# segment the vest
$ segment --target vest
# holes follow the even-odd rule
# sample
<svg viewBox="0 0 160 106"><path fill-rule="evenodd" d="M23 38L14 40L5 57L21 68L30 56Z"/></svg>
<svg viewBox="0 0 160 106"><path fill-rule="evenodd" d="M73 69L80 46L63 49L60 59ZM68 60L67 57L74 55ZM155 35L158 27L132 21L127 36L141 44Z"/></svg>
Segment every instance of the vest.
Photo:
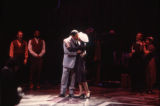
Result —
<svg viewBox="0 0 160 106"><path fill-rule="evenodd" d="M40 39L38 40L38 44L37 44L35 39L33 38L31 41L32 49L35 53L40 54L42 50L43 45L43 41Z"/></svg>
<svg viewBox="0 0 160 106"><path fill-rule="evenodd" d="M24 57L25 55L25 47L27 43L23 40L20 47L18 44L16 39L15 41L14 39L13 43L14 49L14 57Z"/></svg>

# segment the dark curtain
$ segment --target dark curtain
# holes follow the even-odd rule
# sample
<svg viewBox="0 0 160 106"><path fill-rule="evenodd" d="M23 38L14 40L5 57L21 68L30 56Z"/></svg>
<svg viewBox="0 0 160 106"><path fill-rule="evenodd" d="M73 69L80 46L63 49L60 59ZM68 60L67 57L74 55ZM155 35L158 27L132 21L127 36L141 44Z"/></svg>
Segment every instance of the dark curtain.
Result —
<svg viewBox="0 0 160 106"><path fill-rule="evenodd" d="M155 36L158 42L160 40L159 33L160 17L159 13L160 9L159 0L152 0L148 1L144 0L63 0L41 1L37 0L31 1L13 0L15 1L7 0L2 0L0 4L0 10L1 28L0 33L1 37L0 42L0 48L3 48L0 53L0 66L4 66L3 65L8 56L10 42L15 38L17 30L24 30L24 39L29 40L33 35L33 31L38 28L41 32L41 36L46 40L47 51L45 59L46 59L45 66L45 70L43 75L45 75L45 79L51 81L60 81L60 78L62 70L62 64L63 54L62 41L68 34L71 29L76 28L82 30L90 26L94 27L97 32L97 35L100 35L101 32L106 32L111 28L115 29L118 33L119 38L122 43L122 49L129 48L133 39L134 39L137 32L141 32L146 34ZM58 1L61 3L58 6ZM159 45L159 43L156 44Z"/></svg>

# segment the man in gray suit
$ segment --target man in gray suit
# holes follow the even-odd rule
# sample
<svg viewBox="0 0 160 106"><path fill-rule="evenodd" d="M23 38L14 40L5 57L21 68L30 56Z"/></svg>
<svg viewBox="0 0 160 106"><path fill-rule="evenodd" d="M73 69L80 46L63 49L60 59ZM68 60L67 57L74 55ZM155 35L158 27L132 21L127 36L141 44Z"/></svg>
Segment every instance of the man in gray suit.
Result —
<svg viewBox="0 0 160 106"><path fill-rule="evenodd" d="M69 97L73 97L74 96L75 80L75 73L74 69L76 60L76 57L77 53L81 52L81 51L77 49L78 37L78 31L76 30L72 30L69 37L65 39L64 38L63 45L64 51L63 66L63 72L61 80L61 84L60 93L59 97L65 97L65 95L68 83L69 76L71 77L69 89Z"/></svg>

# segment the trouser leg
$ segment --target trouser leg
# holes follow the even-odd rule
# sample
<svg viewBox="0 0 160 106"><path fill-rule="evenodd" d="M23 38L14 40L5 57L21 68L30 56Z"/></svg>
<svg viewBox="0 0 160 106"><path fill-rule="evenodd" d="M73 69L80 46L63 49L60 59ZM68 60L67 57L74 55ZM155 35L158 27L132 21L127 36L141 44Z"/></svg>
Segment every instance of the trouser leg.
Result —
<svg viewBox="0 0 160 106"><path fill-rule="evenodd" d="M63 67L63 71L61 81L61 85L60 94L65 94L67 87L69 76L69 72L71 71L67 68Z"/></svg>
<svg viewBox="0 0 160 106"><path fill-rule="evenodd" d="M40 76L42 69L42 64L43 66L42 61L43 63L42 59L38 59L37 63L37 67L36 65L37 69L36 72L37 70L36 75L35 84L38 85L39 85L40 81Z"/></svg>
<svg viewBox="0 0 160 106"><path fill-rule="evenodd" d="M71 71L71 82L69 88L69 94L74 94L75 84L75 73L72 69Z"/></svg>
<svg viewBox="0 0 160 106"><path fill-rule="evenodd" d="M36 69L36 62L33 60L31 60L30 75L30 84L33 84L34 82L34 77Z"/></svg>

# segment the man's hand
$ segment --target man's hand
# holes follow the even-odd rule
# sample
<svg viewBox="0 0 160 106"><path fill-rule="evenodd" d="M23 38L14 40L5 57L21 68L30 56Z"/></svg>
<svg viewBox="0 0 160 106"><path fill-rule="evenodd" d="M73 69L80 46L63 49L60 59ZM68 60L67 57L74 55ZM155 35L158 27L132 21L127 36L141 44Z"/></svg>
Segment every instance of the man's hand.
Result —
<svg viewBox="0 0 160 106"><path fill-rule="evenodd" d="M12 59L15 57L11 56L9 57Z"/></svg>
<svg viewBox="0 0 160 106"><path fill-rule="evenodd" d="M37 58L40 58L42 56L37 55Z"/></svg>
<svg viewBox="0 0 160 106"><path fill-rule="evenodd" d="M78 50L77 53L79 54L83 51L80 50Z"/></svg>
<svg viewBox="0 0 160 106"><path fill-rule="evenodd" d="M83 57L86 55L86 51L82 53L81 52L80 56Z"/></svg>
<svg viewBox="0 0 160 106"><path fill-rule="evenodd" d="M27 64L27 59L24 59L24 64Z"/></svg>

